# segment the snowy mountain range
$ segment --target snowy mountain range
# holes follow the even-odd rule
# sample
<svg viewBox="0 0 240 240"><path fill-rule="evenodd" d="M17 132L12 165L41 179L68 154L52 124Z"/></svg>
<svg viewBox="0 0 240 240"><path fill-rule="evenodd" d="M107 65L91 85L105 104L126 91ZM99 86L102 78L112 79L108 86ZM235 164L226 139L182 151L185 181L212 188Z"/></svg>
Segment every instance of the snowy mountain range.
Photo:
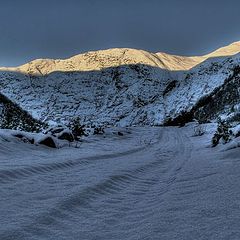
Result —
<svg viewBox="0 0 240 240"><path fill-rule="evenodd" d="M15 68L0 68L0 93L29 113L35 118L42 121L67 122L75 116L80 116L83 122L89 123L122 126L145 125L179 124L196 118L202 121L207 121L215 118L220 114L231 116L238 114L240 99L239 83L240 49L240 41L203 56L191 57L176 56L163 53L150 53L142 50L130 49L112 49L85 53L63 60L42 59L36 60Z"/></svg>

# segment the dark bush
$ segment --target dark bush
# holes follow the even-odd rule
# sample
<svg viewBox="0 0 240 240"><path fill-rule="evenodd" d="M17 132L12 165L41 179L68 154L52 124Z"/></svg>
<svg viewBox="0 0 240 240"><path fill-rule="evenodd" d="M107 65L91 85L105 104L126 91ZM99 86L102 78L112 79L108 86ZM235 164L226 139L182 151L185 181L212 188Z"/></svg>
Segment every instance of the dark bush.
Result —
<svg viewBox="0 0 240 240"><path fill-rule="evenodd" d="M79 117L75 117L77 118L73 118L69 123L68 126L70 130L71 130L75 140L81 140L79 139L83 136L87 136L85 128L85 125L81 124L81 121Z"/></svg>
<svg viewBox="0 0 240 240"><path fill-rule="evenodd" d="M94 133L92 134L96 135L103 134L105 132L103 126L94 126Z"/></svg>
<svg viewBox="0 0 240 240"><path fill-rule="evenodd" d="M217 129L212 139L212 147L214 147L218 145L221 139L222 139L224 144L230 141L233 134L231 130L229 130L230 126L226 121L222 121L221 119L218 119L218 124Z"/></svg>

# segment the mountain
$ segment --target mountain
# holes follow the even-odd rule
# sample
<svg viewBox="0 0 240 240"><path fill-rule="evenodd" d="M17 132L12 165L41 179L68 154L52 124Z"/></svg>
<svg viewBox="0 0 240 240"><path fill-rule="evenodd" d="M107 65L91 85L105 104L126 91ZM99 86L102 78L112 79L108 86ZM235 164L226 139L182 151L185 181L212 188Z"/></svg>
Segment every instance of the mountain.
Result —
<svg viewBox="0 0 240 240"><path fill-rule="evenodd" d="M0 68L0 92L41 121L67 122L76 116L80 116L83 122L90 123L116 125L149 125L174 124L180 121L187 121L193 118L198 118L204 121L215 117L221 113L227 113L230 109L234 109L240 101L237 94L234 101L223 102L221 107L212 114L208 111L200 112L208 104L207 99L223 87L231 80L236 83L234 87L238 87L237 81L238 75L237 69L240 64L240 42L236 42L204 56L190 57L177 56L164 53L151 53L141 50L122 48L124 49L112 49L85 53L63 60L42 59L36 60L15 68Z"/></svg>
<svg viewBox="0 0 240 240"><path fill-rule="evenodd" d="M57 71L67 72L68 71L87 71L100 70L106 68L113 67L117 67L122 65L139 64L147 65L175 71L188 70L194 67L209 58L227 56L231 56L236 54L240 52L240 42L236 42L230 45L219 49L209 54L203 56L191 57L172 55L160 52L158 53L151 53L146 51L133 49L123 48L112 49L97 51L88 52L86 53L77 55L68 59L63 60L59 59L56 60L52 59L38 59L30 62L18 67L6 68L8 67L0 67L0 71L9 71L20 72L25 74L40 75L45 75Z"/></svg>

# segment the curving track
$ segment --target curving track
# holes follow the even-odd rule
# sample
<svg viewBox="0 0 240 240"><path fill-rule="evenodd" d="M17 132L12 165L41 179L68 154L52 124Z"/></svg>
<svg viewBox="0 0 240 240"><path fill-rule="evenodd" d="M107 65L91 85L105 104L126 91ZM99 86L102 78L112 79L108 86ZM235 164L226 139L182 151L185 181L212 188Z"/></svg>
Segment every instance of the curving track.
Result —
<svg viewBox="0 0 240 240"><path fill-rule="evenodd" d="M108 154L102 154L66 160L58 162L57 159L42 164L24 165L16 168L0 170L0 211L1 215L0 224L0 238L5 240L12 239L16 240L31 239L82 239L160 239L163 233L161 212L163 208L162 204L168 199L168 191L174 187L179 175L183 170L190 158L192 149L190 141L179 129L173 128L164 129L160 128L149 128L144 134L145 138L152 137L151 141L139 141L139 145L120 152L114 151ZM114 145L118 150L118 144L121 145L123 140L114 139ZM134 129L132 139L134 141Z"/></svg>

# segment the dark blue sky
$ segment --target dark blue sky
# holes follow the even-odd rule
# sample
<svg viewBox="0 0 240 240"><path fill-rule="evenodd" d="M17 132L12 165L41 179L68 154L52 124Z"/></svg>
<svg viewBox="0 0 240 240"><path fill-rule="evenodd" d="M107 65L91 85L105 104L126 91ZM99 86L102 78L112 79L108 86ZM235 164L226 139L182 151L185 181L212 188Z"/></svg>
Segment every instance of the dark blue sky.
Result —
<svg viewBox="0 0 240 240"><path fill-rule="evenodd" d="M65 58L85 51L119 47L128 47L147 50L154 52L163 51L176 54L187 55L201 55L232 42L240 40L240 0L234 0L140 0L19 0L0 0L0 66L14 66L36 58Z"/></svg>

